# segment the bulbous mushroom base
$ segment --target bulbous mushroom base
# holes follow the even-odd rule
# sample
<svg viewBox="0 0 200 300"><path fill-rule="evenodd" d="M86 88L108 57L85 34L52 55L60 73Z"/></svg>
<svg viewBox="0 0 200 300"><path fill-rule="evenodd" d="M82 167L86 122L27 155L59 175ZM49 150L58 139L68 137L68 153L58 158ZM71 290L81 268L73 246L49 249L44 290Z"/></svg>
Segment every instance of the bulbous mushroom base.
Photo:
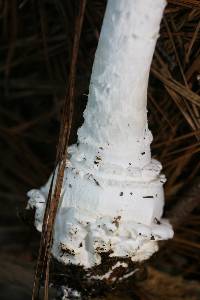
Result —
<svg viewBox="0 0 200 300"><path fill-rule="evenodd" d="M162 167L156 160L152 160L146 165L140 168L128 164L123 167L116 165L111 166L102 162L88 165L84 158L78 156L78 149L75 145L71 159L66 162L66 166L60 200L55 222L52 250L52 255L60 264L62 271L52 273L57 274L59 286L68 288L63 290L66 294L65 298L70 297L76 299L81 292L83 299L89 299L89 296L99 295L105 291L112 289L137 273L139 263L151 257L158 249L157 241L173 238L173 230L168 221L162 218L164 201L163 186L165 178L160 172ZM35 208L35 225L38 230L42 229L43 218L51 180L39 190L33 190L27 193L29 197L28 208Z"/></svg>
<svg viewBox="0 0 200 300"><path fill-rule="evenodd" d="M102 253L109 253L109 257L114 257L129 258L134 262L139 262L148 259L152 254L158 250L157 241L161 240L165 240L173 237L173 231L171 226L167 220L161 218L164 204L163 188L164 176L160 173L161 165L153 159L150 164L140 169L130 167L131 175L129 173L129 168L122 170L115 166L112 175L110 167L108 173L105 170L101 172L99 168L86 168L85 164L72 159L67 163L59 206L54 227L54 233L52 253L57 260L64 264L82 265L86 268L90 268L101 264L101 257ZM51 178L46 186L38 190L33 190L28 193L29 199L28 206L31 208L36 208L35 217L35 224L37 229L41 231L48 192L51 180Z"/></svg>

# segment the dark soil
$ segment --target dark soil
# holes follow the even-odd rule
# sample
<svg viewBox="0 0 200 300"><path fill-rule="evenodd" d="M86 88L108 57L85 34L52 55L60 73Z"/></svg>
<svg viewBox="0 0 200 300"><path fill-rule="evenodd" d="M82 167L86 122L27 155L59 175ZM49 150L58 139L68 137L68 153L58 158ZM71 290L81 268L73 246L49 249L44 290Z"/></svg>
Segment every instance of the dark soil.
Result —
<svg viewBox="0 0 200 300"><path fill-rule="evenodd" d="M54 260L52 263L51 280L55 287L66 286L77 291L82 295L82 299L86 299L103 296L114 290L119 289L125 285L127 286L132 285L134 279L136 280L142 276L144 277L145 269L143 265L133 263L130 259L126 258L117 258L119 257L111 258L107 253L102 256L102 264L86 270L81 266L69 265L65 266L61 264ZM127 263L127 268L125 268L119 265L119 266L115 268L117 262L123 263ZM133 273L134 272L133 276L128 276Z"/></svg>

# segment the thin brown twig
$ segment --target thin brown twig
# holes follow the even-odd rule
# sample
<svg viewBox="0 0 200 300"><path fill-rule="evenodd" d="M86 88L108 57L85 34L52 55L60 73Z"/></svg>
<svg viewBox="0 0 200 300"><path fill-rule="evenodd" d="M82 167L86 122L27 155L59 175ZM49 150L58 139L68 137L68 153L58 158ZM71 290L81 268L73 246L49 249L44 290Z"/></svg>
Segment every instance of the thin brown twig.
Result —
<svg viewBox="0 0 200 300"><path fill-rule="evenodd" d="M75 86L76 66L78 55L79 44L83 21L86 3L86 0L82 0L81 2L78 16L76 17L74 39L73 45L71 65L70 69L68 91L67 96L65 100L62 118L60 133L59 143L57 153L57 159L56 164L58 162L56 179L54 191L52 197L52 188L54 179L53 175L51 186L48 197L46 207L44 219L43 224L41 240L35 276L32 298L34 300L38 298L40 286L40 281L42 278L45 282L44 300L48 300L49 272L49 266L51 254L51 250L53 230L54 223L56 214L61 192L67 155L67 147L69 139L71 129L73 112L74 102L74 90ZM55 176L55 170L54 173Z"/></svg>

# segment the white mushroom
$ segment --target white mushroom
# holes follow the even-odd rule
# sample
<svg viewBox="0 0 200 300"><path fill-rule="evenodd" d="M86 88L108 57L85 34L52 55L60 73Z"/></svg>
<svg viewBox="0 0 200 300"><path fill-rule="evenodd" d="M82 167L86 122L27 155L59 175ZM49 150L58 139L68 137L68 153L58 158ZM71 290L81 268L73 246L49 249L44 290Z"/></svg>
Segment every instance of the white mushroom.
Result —
<svg viewBox="0 0 200 300"><path fill-rule="evenodd" d="M85 122L78 131L78 143L69 148L70 158L67 164L60 202L55 224L52 253L60 261L65 264L69 263L82 265L83 267L88 268L101 263L101 252L111 252L110 256L128 257L134 261L141 261L147 259L158 249L157 240L172 238L173 231L169 223L162 219L164 201L163 184L165 180L164 175L160 175L161 166L159 162L151 159L150 143L153 139L147 123L147 90L150 67L158 35L160 23L166 3L166 0L108 0L107 6L93 67L89 91L88 102L84 115ZM43 204L37 206L37 202L44 202L44 196L48 193L49 183L38 192L30 193L29 205L36 207L36 224L38 229L42 228ZM33 200L34 195L38 196Z"/></svg>

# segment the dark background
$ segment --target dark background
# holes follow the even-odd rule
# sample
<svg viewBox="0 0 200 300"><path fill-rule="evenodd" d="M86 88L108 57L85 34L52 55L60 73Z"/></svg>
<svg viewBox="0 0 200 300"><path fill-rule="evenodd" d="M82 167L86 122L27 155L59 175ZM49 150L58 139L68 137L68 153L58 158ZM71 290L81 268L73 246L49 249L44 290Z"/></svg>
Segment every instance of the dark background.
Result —
<svg viewBox="0 0 200 300"><path fill-rule="evenodd" d="M0 48L0 196L0 243L0 299L30 299L33 271L38 249L39 237L32 225L32 219L24 210L27 199L26 194L28 190L39 187L45 183L53 168L58 140L61 113L66 93L74 29L74 23L79 5L79 0L5 0L0 2L0 29L1 33ZM169 0L161 27L161 33L153 60L148 95L149 126L154 136L152 147L152 154L162 162L168 181L165 187L166 193L166 212L171 218L176 230L175 238L163 246L160 252L149 262L148 271L149 275L148 279L140 279L136 285L140 299L200 299L200 287L199 283L200 273L200 235L199 231L200 219L199 210L200 196L199 161L200 141L200 94L200 2L193 0ZM94 55L97 44L106 2L102 0L88 0L81 39L77 66L75 108L70 143L76 142L76 130L83 121L82 113L87 102L88 87Z"/></svg>

